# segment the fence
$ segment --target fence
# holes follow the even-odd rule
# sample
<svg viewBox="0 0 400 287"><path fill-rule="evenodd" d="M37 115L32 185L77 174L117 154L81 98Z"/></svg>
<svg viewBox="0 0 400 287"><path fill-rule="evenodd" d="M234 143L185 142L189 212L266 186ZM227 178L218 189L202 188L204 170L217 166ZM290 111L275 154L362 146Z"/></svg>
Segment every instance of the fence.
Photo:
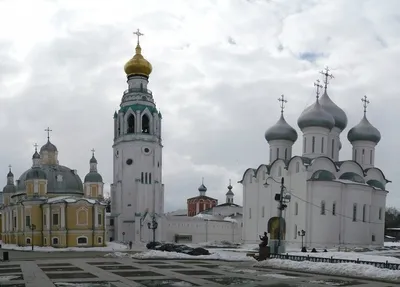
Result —
<svg viewBox="0 0 400 287"><path fill-rule="evenodd" d="M384 262L365 261L357 259L358 260L341 259L333 258L333 256L329 258L307 256L303 256L284 254L270 254L270 258L281 259L285 259L295 261L309 261L313 262L336 263L352 263L370 265L380 268L388 269L393 270L400 270L400 264L394 263L389 263L388 261Z"/></svg>

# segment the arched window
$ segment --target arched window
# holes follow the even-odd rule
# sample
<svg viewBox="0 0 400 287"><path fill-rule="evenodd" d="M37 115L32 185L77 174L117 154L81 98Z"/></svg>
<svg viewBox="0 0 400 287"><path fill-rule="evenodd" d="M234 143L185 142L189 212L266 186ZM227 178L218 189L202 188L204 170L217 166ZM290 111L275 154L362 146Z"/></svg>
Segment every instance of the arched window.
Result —
<svg viewBox="0 0 400 287"><path fill-rule="evenodd" d="M298 202L295 202L295 215L298 215Z"/></svg>
<svg viewBox="0 0 400 287"><path fill-rule="evenodd" d="M325 215L325 201L321 201L321 215Z"/></svg>
<svg viewBox="0 0 400 287"><path fill-rule="evenodd" d="M373 152L374 151L370 150L370 164L372 164L373 160Z"/></svg>
<svg viewBox="0 0 400 287"><path fill-rule="evenodd" d="M304 137L303 142L303 153L306 153L306 137Z"/></svg>
<svg viewBox="0 0 400 287"><path fill-rule="evenodd" d="M362 149L362 160L361 158L362 163L364 163L365 153L365 149Z"/></svg>
<svg viewBox="0 0 400 287"><path fill-rule="evenodd" d="M321 142L321 153L324 153L324 137L322 137Z"/></svg>
<svg viewBox="0 0 400 287"><path fill-rule="evenodd" d="M336 140L332 139L332 149L331 154L332 160L334 157L334 151L335 145L335 141Z"/></svg>
<svg viewBox="0 0 400 287"><path fill-rule="evenodd" d="M80 245L85 245L89 242L88 241L87 237L78 237L77 240L77 244Z"/></svg>
<svg viewBox="0 0 400 287"><path fill-rule="evenodd" d="M313 135L312 140L312 153L316 152L315 151L315 138Z"/></svg>
<svg viewBox="0 0 400 287"><path fill-rule="evenodd" d="M286 147L285 152L285 160L287 160L288 155L288 151Z"/></svg>
<svg viewBox="0 0 400 287"><path fill-rule="evenodd" d="M272 148L270 148L270 152L269 157L271 163L272 161Z"/></svg>
<svg viewBox="0 0 400 287"><path fill-rule="evenodd" d="M332 215L336 215L336 202L334 202L332 206Z"/></svg>
<svg viewBox="0 0 400 287"><path fill-rule="evenodd" d="M364 204L363 207L362 219L364 223L366 220L366 204Z"/></svg>
<svg viewBox="0 0 400 287"><path fill-rule="evenodd" d="M59 239L57 237L53 237L52 240L52 244L54 245L58 245L59 243Z"/></svg>
<svg viewBox="0 0 400 287"><path fill-rule="evenodd" d="M297 237L298 230L297 229L297 225L295 225L294 228L294 239L298 238Z"/></svg>
<svg viewBox="0 0 400 287"><path fill-rule="evenodd" d="M279 159L279 150L280 152L279 148L277 148L276 153L276 158Z"/></svg>
<svg viewBox="0 0 400 287"><path fill-rule="evenodd" d="M29 244L31 244L31 238L26 238L26 242L27 246Z"/></svg>
<svg viewBox="0 0 400 287"><path fill-rule="evenodd" d="M354 203L353 206L353 220L354 222L357 221L357 203Z"/></svg>
<svg viewBox="0 0 400 287"><path fill-rule="evenodd" d="M298 162L296 162L296 173L299 173L300 167L300 163Z"/></svg>
<svg viewBox="0 0 400 287"><path fill-rule="evenodd" d="M146 171L145 176L145 184L149 183L148 182L148 174Z"/></svg>
<svg viewBox="0 0 400 287"><path fill-rule="evenodd" d="M379 208L379 212L378 216L379 220L382 220L382 208Z"/></svg>
<svg viewBox="0 0 400 287"><path fill-rule="evenodd" d="M354 152L354 161L357 161L357 149L355 149Z"/></svg>
<svg viewBox="0 0 400 287"><path fill-rule="evenodd" d="M118 136L121 135L121 123L119 119L118 122L118 133L117 134Z"/></svg>
<svg viewBox="0 0 400 287"><path fill-rule="evenodd" d="M142 127L141 132L144 133L149 134L150 132L150 120L147 114L144 114L142 117Z"/></svg>
<svg viewBox="0 0 400 287"><path fill-rule="evenodd" d="M135 132L135 118L133 114L131 114L128 116L127 123L127 133L130 134Z"/></svg>

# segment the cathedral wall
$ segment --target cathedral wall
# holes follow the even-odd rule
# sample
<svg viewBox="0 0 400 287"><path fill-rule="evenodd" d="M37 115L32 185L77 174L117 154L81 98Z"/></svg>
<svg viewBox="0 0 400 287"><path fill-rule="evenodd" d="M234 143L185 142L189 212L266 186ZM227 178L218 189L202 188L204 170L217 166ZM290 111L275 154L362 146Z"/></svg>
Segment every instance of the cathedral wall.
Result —
<svg viewBox="0 0 400 287"><path fill-rule="evenodd" d="M166 217L164 236L166 242L175 242L176 235L187 235L191 236L191 243L198 243L214 241L224 241L222 240L238 243L242 241L242 231L241 224L232 222L224 221L207 220L190 217Z"/></svg>

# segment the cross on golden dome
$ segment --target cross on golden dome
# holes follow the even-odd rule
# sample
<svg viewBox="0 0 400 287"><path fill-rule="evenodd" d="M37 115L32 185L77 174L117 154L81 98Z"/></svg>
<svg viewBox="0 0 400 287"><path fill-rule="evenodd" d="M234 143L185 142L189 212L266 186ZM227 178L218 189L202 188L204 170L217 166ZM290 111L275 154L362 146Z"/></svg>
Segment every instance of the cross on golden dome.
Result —
<svg viewBox="0 0 400 287"><path fill-rule="evenodd" d="M142 34L138 28L137 31L132 33L137 36L137 41L136 52L134 56L125 64L124 68L125 72L128 77L133 76L145 76L147 79L152 71L152 65L145 59L141 53L140 39L140 35L141 36L145 35L143 33Z"/></svg>

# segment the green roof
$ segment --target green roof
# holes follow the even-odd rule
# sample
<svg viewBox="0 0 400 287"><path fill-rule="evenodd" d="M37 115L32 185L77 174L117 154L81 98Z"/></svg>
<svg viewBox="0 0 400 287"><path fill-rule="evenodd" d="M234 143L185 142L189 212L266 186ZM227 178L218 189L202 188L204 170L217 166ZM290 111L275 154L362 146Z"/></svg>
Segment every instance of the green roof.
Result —
<svg viewBox="0 0 400 287"><path fill-rule="evenodd" d="M133 111L138 111L142 112L147 108L152 114L154 113L158 113L157 109L155 107L139 104L132 104L134 105L125 106L121 107L119 111L119 112L126 113L130 107Z"/></svg>
<svg viewBox="0 0 400 287"><path fill-rule="evenodd" d="M384 190L385 190L385 186L380 181L373 179L370 180L369 181L368 179L367 184L376 188L378 188Z"/></svg>
<svg viewBox="0 0 400 287"><path fill-rule="evenodd" d="M336 178L333 173L329 172L331 171L323 170L317 170L316 173L315 171L311 177L311 180L318 181L332 181L336 179Z"/></svg>

